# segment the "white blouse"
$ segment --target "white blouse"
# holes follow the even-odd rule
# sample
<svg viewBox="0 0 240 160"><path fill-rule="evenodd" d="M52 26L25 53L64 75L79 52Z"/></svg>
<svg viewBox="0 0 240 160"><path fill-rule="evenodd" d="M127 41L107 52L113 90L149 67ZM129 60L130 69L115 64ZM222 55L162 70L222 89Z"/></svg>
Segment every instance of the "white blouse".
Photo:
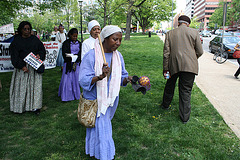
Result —
<svg viewBox="0 0 240 160"><path fill-rule="evenodd" d="M94 38L90 36L88 39L84 40L84 42L82 44L81 61L82 60L85 54L90 50L94 48L94 44L96 39L94 39Z"/></svg>

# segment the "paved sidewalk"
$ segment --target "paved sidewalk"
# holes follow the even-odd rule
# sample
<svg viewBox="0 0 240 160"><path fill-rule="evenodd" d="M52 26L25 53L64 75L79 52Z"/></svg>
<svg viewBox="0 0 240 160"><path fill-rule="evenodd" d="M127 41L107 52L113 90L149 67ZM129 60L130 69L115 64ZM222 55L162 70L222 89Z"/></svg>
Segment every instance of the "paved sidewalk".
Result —
<svg viewBox="0 0 240 160"><path fill-rule="evenodd" d="M206 52L199 58L199 75L197 76L195 81L197 85L206 96L219 113L223 118L226 123L233 131L240 139L240 79L235 79L234 74L238 68L238 66L227 61L223 64L219 64L213 60L213 54Z"/></svg>
<svg viewBox="0 0 240 160"><path fill-rule="evenodd" d="M235 79L234 74L238 68L238 66L232 63L227 61L223 64L219 64L213 60L213 54L207 53L209 52L205 52L199 59L199 74L200 75L196 76L195 82L197 85L206 96L211 103L216 109L223 118L227 125L231 128L238 138L240 138L240 79ZM164 36L159 36L163 40L164 42Z"/></svg>

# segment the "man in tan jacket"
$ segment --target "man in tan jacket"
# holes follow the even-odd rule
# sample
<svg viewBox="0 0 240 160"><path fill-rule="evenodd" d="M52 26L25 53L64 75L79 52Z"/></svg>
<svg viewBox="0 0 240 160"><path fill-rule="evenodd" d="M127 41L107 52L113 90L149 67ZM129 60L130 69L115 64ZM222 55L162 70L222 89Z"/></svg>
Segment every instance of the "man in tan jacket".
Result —
<svg viewBox="0 0 240 160"><path fill-rule="evenodd" d="M170 73L170 77L167 81L164 91L163 100L161 107L164 109L168 109L174 95L175 85L178 78L179 78L179 111L180 117L184 124L190 119L191 106L190 102L191 98L191 92L193 85L195 77L198 73L198 59L203 53L203 51L198 31L189 27L191 21L189 17L183 15L178 18L178 28L177 28L166 33L164 48L163 53L163 75L166 80L168 71Z"/></svg>

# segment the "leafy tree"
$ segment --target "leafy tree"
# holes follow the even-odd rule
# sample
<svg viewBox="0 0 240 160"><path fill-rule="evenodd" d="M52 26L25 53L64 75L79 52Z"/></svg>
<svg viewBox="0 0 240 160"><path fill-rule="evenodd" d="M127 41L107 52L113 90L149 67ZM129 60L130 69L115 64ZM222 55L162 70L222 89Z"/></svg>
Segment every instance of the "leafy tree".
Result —
<svg viewBox="0 0 240 160"><path fill-rule="evenodd" d="M230 4L229 5L230 7L231 23L236 22L237 25L237 27L240 21L240 0L232 0Z"/></svg>
<svg viewBox="0 0 240 160"><path fill-rule="evenodd" d="M6 1L1 0L0 3L0 9L1 13L0 16L1 22L0 20L0 25L4 25L12 22L12 20L15 16L18 10L22 9L26 7L32 6L32 3L28 1L24 0L13 0L15 1L5 0Z"/></svg>
<svg viewBox="0 0 240 160"><path fill-rule="evenodd" d="M18 26L21 21L26 20L24 21L29 21L31 24L33 28L37 30L37 32L41 34L41 31L45 31L44 32L48 31L48 33L51 33L52 30L54 25L54 21L53 21L52 17L54 17L52 12L45 12L45 13L41 15L42 14L34 13L34 15L30 17L26 16L28 15L24 15L20 14L22 15L17 17L19 18L14 19L14 25L16 30Z"/></svg>
<svg viewBox="0 0 240 160"><path fill-rule="evenodd" d="M103 27L108 24L111 24L111 21L113 18L114 13L120 8L122 7L125 2L125 0L97 0L97 6L95 3L88 8L93 10L91 12L90 10L89 18L89 19L93 19L90 16L99 18L99 17L95 15L100 15L101 18L102 16L103 21L103 25L100 25ZM95 12L92 12L93 11Z"/></svg>
<svg viewBox="0 0 240 160"><path fill-rule="evenodd" d="M145 29L151 26L153 21L161 22L159 21L169 20L171 9L172 11L172 0L145 0L147 1L134 10L133 14L135 18L139 21L140 26L142 27L143 33L144 35L145 33ZM174 10L176 7L175 2L173 8Z"/></svg>
<svg viewBox="0 0 240 160"><path fill-rule="evenodd" d="M65 23L67 27L66 29L69 31L70 26L73 27L73 26L77 26L77 24L79 24L80 15L79 12L78 1L76 0L66 0L65 3L65 4L61 9L60 11L59 9L57 13L55 9L55 11L58 16L56 18L60 19L60 20L63 24Z"/></svg>
<svg viewBox="0 0 240 160"><path fill-rule="evenodd" d="M194 17L191 19L191 23L189 27L197 29L201 28L200 27L200 22L198 22L196 17Z"/></svg>
<svg viewBox="0 0 240 160"><path fill-rule="evenodd" d="M34 4L39 11L42 12L43 12L50 9L50 10L59 9L65 6L68 1L69 0L51 0L51 2L44 1L41 3L37 3L39 4L34 3Z"/></svg>
<svg viewBox="0 0 240 160"><path fill-rule="evenodd" d="M231 5L231 9L233 14L232 15L233 20L239 22L240 18L240 0L232 0L230 4Z"/></svg>
<svg viewBox="0 0 240 160"><path fill-rule="evenodd" d="M211 27L214 25L214 27L216 23L218 27L221 26L223 26L223 2L220 2L219 5L219 9L218 7L209 19L209 23ZM231 18L230 18L232 14L232 7L231 9L230 5L228 5L226 19L226 24L224 25L229 25L231 21Z"/></svg>
<svg viewBox="0 0 240 160"><path fill-rule="evenodd" d="M24 9L28 7L33 7L37 9L35 10L41 13L42 13L47 10L52 9L58 8L58 9L63 6L64 6L66 0L51 0L51 3L45 1L41 2L43 3L37 4L28 0L0 0L0 11L1 9L0 20L1 18L0 25L2 25L7 24L13 22L13 19L17 17L15 16L20 14L17 13L20 13L22 9Z"/></svg>
<svg viewBox="0 0 240 160"><path fill-rule="evenodd" d="M100 14L100 13L97 8L98 8L97 5L98 4L94 4L92 5L88 5L83 7L83 19L85 20L85 24L87 27L88 22L90 22L92 20L97 20L99 22L100 26L102 26L103 28L104 22L103 16L102 18Z"/></svg>

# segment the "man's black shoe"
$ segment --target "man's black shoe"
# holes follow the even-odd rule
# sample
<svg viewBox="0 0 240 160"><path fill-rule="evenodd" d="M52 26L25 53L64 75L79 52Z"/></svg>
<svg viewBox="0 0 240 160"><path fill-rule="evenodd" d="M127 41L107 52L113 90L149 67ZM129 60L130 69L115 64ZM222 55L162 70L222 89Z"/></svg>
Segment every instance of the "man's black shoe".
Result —
<svg viewBox="0 0 240 160"><path fill-rule="evenodd" d="M187 124L188 121L186 121L184 122L183 120L183 124Z"/></svg>
<svg viewBox="0 0 240 160"><path fill-rule="evenodd" d="M167 110L171 107L168 107L170 106L166 107L161 104L161 108L165 110Z"/></svg>

